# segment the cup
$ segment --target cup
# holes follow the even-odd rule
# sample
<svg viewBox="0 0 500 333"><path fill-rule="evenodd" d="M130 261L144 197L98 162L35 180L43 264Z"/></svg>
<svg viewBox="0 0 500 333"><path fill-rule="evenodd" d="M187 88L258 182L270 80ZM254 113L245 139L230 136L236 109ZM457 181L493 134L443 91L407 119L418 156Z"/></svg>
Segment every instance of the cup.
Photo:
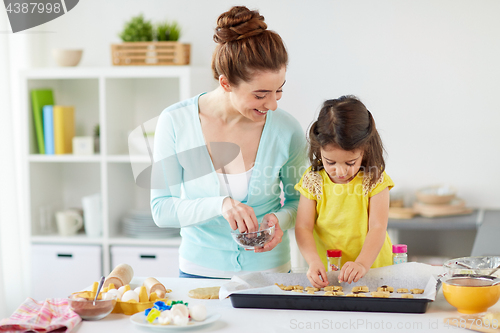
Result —
<svg viewBox="0 0 500 333"><path fill-rule="evenodd" d="M48 205L43 205L39 207L39 228L40 234L50 234L54 232L54 227L53 220L54 216L52 207Z"/></svg>
<svg viewBox="0 0 500 333"><path fill-rule="evenodd" d="M83 226L83 219L81 215L78 211L74 210L67 210L63 211L58 211L56 214L56 219L58 231L61 236L70 236L76 234L79 229Z"/></svg>
<svg viewBox="0 0 500 333"><path fill-rule="evenodd" d="M85 233L90 237L100 237L102 232L101 205L101 197L99 193L91 195L82 198L82 204L84 215L84 223Z"/></svg>

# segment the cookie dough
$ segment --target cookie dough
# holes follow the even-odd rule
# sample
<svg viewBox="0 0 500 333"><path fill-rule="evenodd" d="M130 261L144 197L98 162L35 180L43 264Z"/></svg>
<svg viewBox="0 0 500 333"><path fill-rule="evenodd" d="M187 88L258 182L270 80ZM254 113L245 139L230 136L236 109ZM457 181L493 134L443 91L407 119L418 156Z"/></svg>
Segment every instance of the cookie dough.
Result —
<svg viewBox="0 0 500 333"><path fill-rule="evenodd" d="M352 289L352 293L365 293L369 292L369 288L366 286L360 286L356 287L353 287Z"/></svg>
<svg viewBox="0 0 500 333"><path fill-rule="evenodd" d="M189 291L188 294L189 297L197 299L219 299L219 294L220 286L216 287L211 287L197 288Z"/></svg>
<svg viewBox="0 0 500 333"><path fill-rule="evenodd" d="M415 289L410 289L410 292L413 294L422 294L424 293L424 289L420 289L414 288Z"/></svg>
<svg viewBox="0 0 500 333"><path fill-rule="evenodd" d="M382 286L377 288L377 291L380 292L388 292L392 293L394 292L394 288L392 287L386 286L388 285L384 285Z"/></svg>

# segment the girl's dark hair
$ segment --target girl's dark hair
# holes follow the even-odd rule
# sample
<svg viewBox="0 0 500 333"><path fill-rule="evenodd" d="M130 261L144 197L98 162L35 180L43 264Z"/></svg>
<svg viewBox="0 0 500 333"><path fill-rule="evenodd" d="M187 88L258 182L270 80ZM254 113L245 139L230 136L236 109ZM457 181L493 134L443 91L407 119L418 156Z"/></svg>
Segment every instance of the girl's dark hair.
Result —
<svg viewBox="0 0 500 333"><path fill-rule="evenodd" d="M221 74L226 76L230 84L237 85L242 81L246 82L250 81L255 70L273 71L278 72L284 66L288 65L288 55L284 44L280 36L276 33L267 29L267 25L264 21L264 17L256 10L252 11L243 6L235 6L218 17L217 24L213 38L217 45L212 57L212 69L214 77L217 81Z"/></svg>
<svg viewBox="0 0 500 333"><path fill-rule="evenodd" d="M309 156L313 171L320 171L323 167L320 149L330 145L349 151L360 149L364 152L362 164L365 174L370 176L369 185L370 187L377 182L385 168L385 164L383 156L384 150L382 142L375 126L375 122L371 114L360 100L354 96L342 96L339 98L325 101L320 111L318 118L311 126L309 132L309 141L310 145Z"/></svg>

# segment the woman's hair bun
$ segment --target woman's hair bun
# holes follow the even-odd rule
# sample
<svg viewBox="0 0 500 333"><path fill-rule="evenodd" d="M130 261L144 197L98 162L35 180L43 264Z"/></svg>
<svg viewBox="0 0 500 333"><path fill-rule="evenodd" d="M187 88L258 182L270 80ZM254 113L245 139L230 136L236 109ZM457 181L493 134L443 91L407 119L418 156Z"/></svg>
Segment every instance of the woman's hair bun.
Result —
<svg viewBox="0 0 500 333"><path fill-rule="evenodd" d="M250 37L261 34L263 32L267 29L267 25L264 21L264 17L257 11L252 11L243 6L235 6L228 11L220 15L217 21L217 26L213 37L214 41L221 44Z"/></svg>

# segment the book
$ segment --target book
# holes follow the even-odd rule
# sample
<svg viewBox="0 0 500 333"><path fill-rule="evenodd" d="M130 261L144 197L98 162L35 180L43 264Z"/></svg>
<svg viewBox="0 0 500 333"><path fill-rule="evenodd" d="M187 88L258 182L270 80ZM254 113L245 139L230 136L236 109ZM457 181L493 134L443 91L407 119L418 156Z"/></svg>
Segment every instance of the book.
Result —
<svg viewBox="0 0 500 333"><path fill-rule="evenodd" d="M55 154L72 154L72 140L75 135L74 110L74 106L66 106L54 105L53 108L54 137Z"/></svg>
<svg viewBox="0 0 500 333"><path fill-rule="evenodd" d="M53 113L53 105L45 105L43 108L43 126L44 138L45 154L51 155L55 154L54 139Z"/></svg>
<svg viewBox="0 0 500 333"><path fill-rule="evenodd" d="M45 154L44 140L43 127L43 107L46 105L53 105L54 103L53 93L51 89L36 89L31 91L31 95L33 116L33 120L35 131L36 142L38 149L38 154Z"/></svg>

